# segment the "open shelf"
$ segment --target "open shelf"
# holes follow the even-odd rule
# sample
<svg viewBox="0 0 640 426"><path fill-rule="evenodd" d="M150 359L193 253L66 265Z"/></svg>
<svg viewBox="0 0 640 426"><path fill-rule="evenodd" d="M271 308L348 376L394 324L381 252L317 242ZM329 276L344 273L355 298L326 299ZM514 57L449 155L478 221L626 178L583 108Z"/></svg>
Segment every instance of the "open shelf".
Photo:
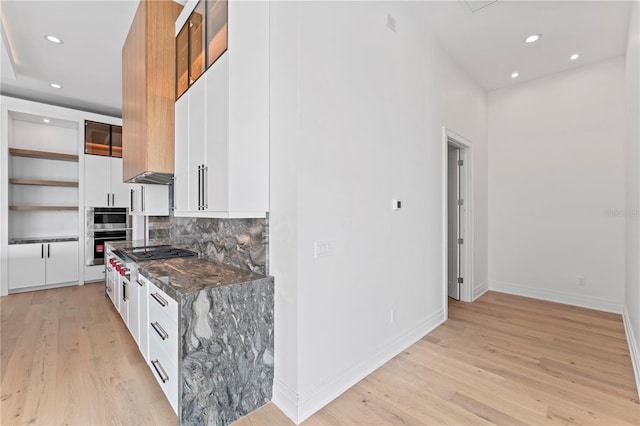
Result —
<svg viewBox="0 0 640 426"><path fill-rule="evenodd" d="M79 183L76 181L62 181L48 180L30 179L10 178L9 181L11 184L24 185L54 186L63 187L78 187Z"/></svg>
<svg viewBox="0 0 640 426"><path fill-rule="evenodd" d="M77 211L79 206L33 206L17 205L9 206L9 210L18 211Z"/></svg>
<svg viewBox="0 0 640 426"><path fill-rule="evenodd" d="M52 152L40 151L23 149L13 148L9 148L9 153L14 156L47 159L78 162L79 156L77 155Z"/></svg>

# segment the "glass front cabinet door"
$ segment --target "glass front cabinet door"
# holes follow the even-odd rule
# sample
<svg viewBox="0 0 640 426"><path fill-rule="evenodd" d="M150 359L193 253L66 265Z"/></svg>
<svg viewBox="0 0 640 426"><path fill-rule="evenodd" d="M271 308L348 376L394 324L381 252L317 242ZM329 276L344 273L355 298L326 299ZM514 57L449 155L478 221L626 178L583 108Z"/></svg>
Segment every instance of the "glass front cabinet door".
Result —
<svg viewBox="0 0 640 426"><path fill-rule="evenodd" d="M227 33L228 11L227 0L201 0L197 5L179 32L176 38L176 99L180 97L204 72L211 65L227 50Z"/></svg>

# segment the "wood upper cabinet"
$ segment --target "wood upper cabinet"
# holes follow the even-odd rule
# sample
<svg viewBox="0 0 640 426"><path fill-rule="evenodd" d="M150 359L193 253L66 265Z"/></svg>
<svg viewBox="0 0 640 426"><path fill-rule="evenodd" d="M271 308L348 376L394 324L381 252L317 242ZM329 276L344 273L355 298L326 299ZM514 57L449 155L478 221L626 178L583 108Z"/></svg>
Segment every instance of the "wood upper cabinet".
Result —
<svg viewBox="0 0 640 426"><path fill-rule="evenodd" d="M125 181L140 182L152 182L144 176L151 175L169 181L174 172L174 118L176 67L175 58L175 21L183 6L171 0L141 0L122 50L123 74L123 131L122 138L124 167L123 176Z"/></svg>

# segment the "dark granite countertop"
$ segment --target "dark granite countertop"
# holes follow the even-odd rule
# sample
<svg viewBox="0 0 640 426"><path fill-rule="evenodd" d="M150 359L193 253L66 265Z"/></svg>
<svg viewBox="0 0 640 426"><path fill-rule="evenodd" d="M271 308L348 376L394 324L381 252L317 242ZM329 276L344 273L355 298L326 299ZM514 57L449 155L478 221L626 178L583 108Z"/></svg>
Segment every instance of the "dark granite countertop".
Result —
<svg viewBox="0 0 640 426"><path fill-rule="evenodd" d="M136 263L140 273L169 295L177 300L181 295L193 293L209 289L230 285L247 283L269 278L263 275L205 258L190 257L188 258L181 258L141 261ZM138 240L107 242L108 246L116 250L121 250L135 247L171 244L170 241L160 239L150 241Z"/></svg>
<svg viewBox="0 0 640 426"><path fill-rule="evenodd" d="M63 242L67 242L78 241L78 237L41 237L37 238L13 238L9 239L9 245L28 244L48 243Z"/></svg>
<svg viewBox="0 0 640 426"><path fill-rule="evenodd" d="M270 278L253 272L210 260L211 259L190 258L180 258L146 261L138 263L138 272L151 281L170 296L177 298L182 295L225 286L252 282Z"/></svg>

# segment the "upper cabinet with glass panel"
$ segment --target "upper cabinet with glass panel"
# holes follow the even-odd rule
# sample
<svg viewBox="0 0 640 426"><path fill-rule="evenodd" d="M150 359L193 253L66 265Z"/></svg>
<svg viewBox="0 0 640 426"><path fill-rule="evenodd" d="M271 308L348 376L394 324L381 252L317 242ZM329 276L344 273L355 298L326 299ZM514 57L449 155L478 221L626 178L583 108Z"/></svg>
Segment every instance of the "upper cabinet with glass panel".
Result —
<svg viewBox="0 0 640 426"><path fill-rule="evenodd" d="M122 158L122 127L108 124L85 120L85 154L117 157Z"/></svg>
<svg viewBox="0 0 640 426"><path fill-rule="evenodd" d="M180 97L203 73L211 65L227 50L227 29L228 15L227 0L201 0L197 5L179 32L176 38L176 99Z"/></svg>

